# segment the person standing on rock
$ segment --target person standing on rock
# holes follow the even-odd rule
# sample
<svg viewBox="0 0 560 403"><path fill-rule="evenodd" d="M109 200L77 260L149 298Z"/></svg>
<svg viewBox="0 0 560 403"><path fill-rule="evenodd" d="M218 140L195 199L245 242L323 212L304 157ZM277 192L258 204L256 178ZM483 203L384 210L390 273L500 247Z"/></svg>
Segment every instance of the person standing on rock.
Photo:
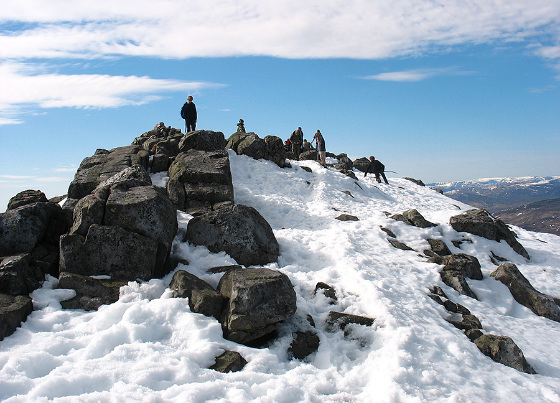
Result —
<svg viewBox="0 0 560 403"><path fill-rule="evenodd" d="M315 140L316 144L316 149L318 153L319 160L323 163L325 163L326 155L326 150L325 141L320 131L321 130L317 130L311 142L312 145Z"/></svg>
<svg viewBox="0 0 560 403"><path fill-rule="evenodd" d="M196 107L193 101L193 97L189 95L187 98L187 101L183 106L181 110L181 116L185 121L185 129L186 133L196 130L197 114Z"/></svg>
<svg viewBox="0 0 560 403"><path fill-rule="evenodd" d="M299 157L301 150L301 146L303 142L303 133L301 127L298 127L292 134L290 137L290 142L292 147L292 151L295 156L296 160L300 158Z"/></svg>
<svg viewBox="0 0 560 403"><path fill-rule="evenodd" d="M374 158L374 156L370 156L369 159L370 161L366 170L364 174L364 177L366 177L368 172L374 173L376 179L378 183L381 183L381 179L380 176L381 176L386 184L388 184L387 178L386 177L384 173L385 167L382 163Z"/></svg>

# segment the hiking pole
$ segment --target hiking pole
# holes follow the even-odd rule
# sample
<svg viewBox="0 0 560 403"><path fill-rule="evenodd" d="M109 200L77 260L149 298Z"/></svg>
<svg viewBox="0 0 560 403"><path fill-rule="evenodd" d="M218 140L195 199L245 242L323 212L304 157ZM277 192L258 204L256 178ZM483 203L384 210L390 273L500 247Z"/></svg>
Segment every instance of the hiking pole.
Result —
<svg viewBox="0 0 560 403"><path fill-rule="evenodd" d="M387 170L383 172L389 172L393 173L398 174L397 172L389 170Z"/></svg>

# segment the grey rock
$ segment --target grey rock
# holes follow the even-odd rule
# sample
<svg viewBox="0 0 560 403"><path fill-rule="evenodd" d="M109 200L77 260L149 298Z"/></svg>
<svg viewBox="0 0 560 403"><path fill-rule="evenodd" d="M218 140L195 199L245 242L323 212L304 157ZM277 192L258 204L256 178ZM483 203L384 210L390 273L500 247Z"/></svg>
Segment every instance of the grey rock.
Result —
<svg viewBox="0 0 560 403"><path fill-rule="evenodd" d="M152 239L116 226L102 226L94 224L89 227L87 238L80 235L65 235L60 238L60 271L78 274L86 276L97 275L109 275L116 279L134 280L138 279L147 280L151 279L157 271L156 264L156 255L158 248L158 243Z"/></svg>
<svg viewBox="0 0 560 403"><path fill-rule="evenodd" d="M451 252L447 246L444 241L441 240L427 239L428 243L430 244L431 250L435 253L440 256L446 256L451 255Z"/></svg>
<svg viewBox="0 0 560 403"><path fill-rule="evenodd" d="M299 156L299 160L302 161L307 160L311 160L315 161L318 160L318 154L316 150L309 150L311 151L306 151L301 153Z"/></svg>
<svg viewBox="0 0 560 403"><path fill-rule="evenodd" d="M225 251L240 264L245 266L260 265L272 262L276 262L279 254L279 245L269 224L254 208L238 204L231 206L226 206L220 209L201 216L195 217L189 221L186 236L186 240L196 245L203 245L213 252Z"/></svg>
<svg viewBox="0 0 560 403"><path fill-rule="evenodd" d="M30 293L34 290L40 287L40 283L44 278L44 272L35 266L31 265L31 253L22 254L0 258L0 293L15 295L26 295Z"/></svg>
<svg viewBox="0 0 560 403"><path fill-rule="evenodd" d="M453 254L445 257L444 260L445 264L443 270L446 271L455 271L459 272L465 276L472 279L478 280L482 280L483 276L481 270L481 266L477 258L473 256L462 253L457 254Z"/></svg>
<svg viewBox="0 0 560 403"><path fill-rule="evenodd" d="M461 272L455 271L446 271L442 270L440 273L441 278L444 283L454 289L459 293L470 297L476 299L478 299L477 295L472 291L466 281L465 276Z"/></svg>
<svg viewBox="0 0 560 403"><path fill-rule="evenodd" d="M415 209L411 209L404 212L403 211L403 216L415 226L421 228L426 228L438 226L437 225L427 220Z"/></svg>
<svg viewBox="0 0 560 403"><path fill-rule="evenodd" d="M83 309L87 311L96 310L102 305L112 304L119 299L120 286L121 287L127 284L127 280L96 279L88 276L84 276L72 273L62 272L59 277L58 289L72 289L76 291L76 295L72 298L61 302L61 306L65 309Z"/></svg>
<svg viewBox="0 0 560 403"><path fill-rule="evenodd" d="M408 177L404 177L402 178L410 181L420 186L425 186L425 185L422 180L418 180L413 178Z"/></svg>
<svg viewBox="0 0 560 403"><path fill-rule="evenodd" d="M474 342L482 353L499 363L529 374L536 374L536 372L526 360L522 352L512 339L506 336L501 336L489 334L485 334L477 338Z"/></svg>
<svg viewBox="0 0 560 403"><path fill-rule="evenodd" d="M336 219L340 221L359 221L359 218L355 216L347 214L342 214L336 217Z"/></svg>
<svg viewBox="0 0 560 403"><path fill-rule="evenodd" d="M212 316L219 319L224 301L223 297L209 284L196 276L183 270L178 270L173 276L170 286L173 293L173 297L178 298L189 298L189 306L193 312L201 313L207 316Z"/></svg>
<svg viewBox="0 0 560 403"><path fill-rule="evenodd" d="M240 353L233 351L226 350L224 353L217 357L215 363L208 369L212 369L222 373L235 372L241 371L248 362L242 357Z"/></svg>
<svg viewBox="0 0 560 403"><path fill-rule="evenodd" d="M103 224L103 220L105 211L105 201L100 199L95 194L90 194L79 200L74 208L73 215L73 224L69 232L71 234L76 234L86 236L90 226L93 224Z"/></svg>
<svg viewBox="0 0 560 403"><path fill-rule="evenodd" d="M308 356L318 350L320 344L320 340L315 331L308 330L304 332L300 331L295 332L295 336L293 340L288 349L288 354L290 358L301 360L305 359Z"/></svg>
<svg viewBox="0 0 560 403"><path fill-rule="evenodd" d="M375 319L367 317L343 313L332 311L330 311L326 320L326 327L327 331L332 332L336 331L338 329L344 330L349 324L356 324L366 326L372 326L375 320Z"/></svg>
<svg viewBox="0 0 560 403"><path fill-rule="evenodd" d="M527 307L536 314L558 322L560 322L560 307L554 298L536 290L513 263L503 263L490 275L507 286L515 300L519 303Z"/></svg>
<svg viewBox="0 0 560 403"><path fill-rule="evenodd" d="M251 157L255 159L263 159L266 154L266 144L264 140L259 137L256 133L251 132L247 133L236 133L232 134L228 140L226 147L233 150L240 155L246 155Z"/></svg>
<svg viewBox="0 0 560 403"><path fill-rule="evenodd" d="M196 130L198 131L190 132L184 136L179 143L178 147L180 152L186 152L190 150L213 151L224 150L226 143L224 135L222 132L218 132L201 130Z"/></svg>
<svg viewBox="0 0 560 403"><path fill-rule="evenodd" d="M29 204L39 202L48 202L48 200L43 192L39 190L26 190L19 193L10 199L9 204L8 202L7 210L13 209Z"/></svg>
<svg viewBox="0 0 560 403"><path fill-rule="evenodd" d="M14 296L0 293L0 341L14 333L17 328L25 321L28 315L32 312L33 308L32 300L25 296Z"/></svg>
<svg viewBox="0 0 560 403"><path fill-rule="evenodd" d="M314 294L316 296L317 292L322 291L324 295L332 301L331 303L336 303L337 299L338 300L335 289L331 286L323 282L318 282L315 287Z"/></svg>
<svg viewBox="0 0 560 403"><path fill-rule="evenodd" d="M368 167L370 162L368 158L364 157L361 157L353 161L353 167L362 172L364 172L366 171Z"/></svg>
<svg viewBox="0 0 560 403"><path fill-rule="evenodd" d="M394 247L398 249L405 250L405 251L412 250L410 251L414 250L405 244L395 239L387 238L388 242Z"/></svg>
<svg viewBox="0 0 560 403"><path fill-rule="evenodd" d="M452 324L457 328L462 330L483 329L480 321L475 315L469 314L461 314L461 321L450 319L447 321Z"/></svg>
<svg viewBox="0 0 560 403"><path fill-rule="evenodd" d="M456 232L466 232L492 240L498 241L505 240L512 248L516 252L525 258L530 259L528 252L525 249L517 240L515 235L502 220L493 218L488 211L481 209L472 209L462 214L450 217L450 224Z"/></svg>
<svg viewBox="0 0 560 403"><path fill-rule="evenodd" d="M235 269L227 271L222 277L218 286L218 290L223 297L227 299L226 307L220 319L225 337L230 340L244 344L249 344L276 331L278 323L292 316L296 310L296 294L290 281L286 275L280 272L264 268L262 269Z"/></svg>

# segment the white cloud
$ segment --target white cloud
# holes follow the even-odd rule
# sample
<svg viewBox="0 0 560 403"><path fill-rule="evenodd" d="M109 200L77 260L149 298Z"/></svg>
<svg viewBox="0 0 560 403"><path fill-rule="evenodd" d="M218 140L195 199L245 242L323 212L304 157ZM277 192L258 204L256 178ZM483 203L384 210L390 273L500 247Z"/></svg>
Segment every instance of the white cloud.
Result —
<svg viewBox="0 0 560 403"><path fill-rule="evenodd" d="M22 122L13 116L28 108L58 108L62 107L85 108L109 108L130 105L137 105L155 101L161 98L157 93L165 93L171 91L192 91L204 88L220 86L220 84L201 82L188 82L164 79L153 79L149 77L96 75L64 75L40 71L36 66L11 63L0 64L0 77L2 81L2 90L0 94L0 124L13 124Z"/></svg>
<svg viewBox="0 0 560 403"><path fill-rule="evenodd" d="M522 40L558 27L560 19L560 3L548 0L522 0L494 1L482 0L437 2L432 0L377 1L351 0L342 3L334 0L269 0L224 0L216 5L205 0L170 0L152 1L74 0L70 2L63 0L3 0L0 21L23 23L23 28L5 32L0 38L0 58L74 57L91 58L118 55L139 55L172 58L184 58L200 56L225 56L264 55L288 58L381 58L420 52L435 47L500 40Z"/></svg>
<svg viewBox="0 0 560 403"><path fill-rule="evenodd" d="M471 71L460 71L455 68L441 68L435 69L419 69L402 71L381 73L374 75L365 76L360 78L368 80L390 81L399 82L415 82L424 80L434 76L447 75L462 75L475 74Z"/></svg>

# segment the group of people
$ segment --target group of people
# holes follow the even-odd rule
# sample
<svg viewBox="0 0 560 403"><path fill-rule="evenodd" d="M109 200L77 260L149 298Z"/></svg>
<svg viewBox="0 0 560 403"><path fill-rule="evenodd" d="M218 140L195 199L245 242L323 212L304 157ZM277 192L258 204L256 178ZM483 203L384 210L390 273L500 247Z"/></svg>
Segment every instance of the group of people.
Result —
<svg viewBox="0 0 560 403"><path fill-rule="evenodd" d="M285 144L287 151L291 151L295 156L297 160L301 152L310 151L313 146L314 141L315 143L316 150L318 154L318 159L323 163L325 163L326 155L326 149L325 142L324 138L319 130L317 130L311 142L308 142L307 139L304 139L303 134L301 127L298 127L291 135L289 139L287 139Z"/></svg>
<svg viewBox="0 0 560 403"><path fill-rule="evenodd" d="M299 126L286 141L285 146L287 150L292 152L295 156L297 160L301 152L310 151L315 143L316 150L318 154L318 159L325 164L326 154L326 150L325 141L319 129L317 130L310 144L304 137L302 129ZM181 116L185 121L185 129L186 133L196 130L197 114L196 107L193 101L193 97L189 95L181 110ZM364 178L369 173L374 173L377 182L381 183L381 176L384 182L388 184L388 182L384 172L385 168L383 164L370 155L368 166L364 174ZM244 121L240 118L237 131L241 133L245 133Z"/></svg>

